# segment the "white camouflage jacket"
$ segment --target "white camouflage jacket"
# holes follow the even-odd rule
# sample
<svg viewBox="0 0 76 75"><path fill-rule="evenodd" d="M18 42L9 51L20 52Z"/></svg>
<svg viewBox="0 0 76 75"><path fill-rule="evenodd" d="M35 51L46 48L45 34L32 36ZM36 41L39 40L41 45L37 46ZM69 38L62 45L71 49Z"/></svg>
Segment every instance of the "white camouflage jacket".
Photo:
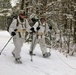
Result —
<svg viewBox="0 0 76 75"><path fill-rule="evenodd" d="M12 31L13 33L15 29L17 29L16 34L16 36L19 36L19 34L21 38L25 38L26 32L31 32L30 29L31 28L29 24L27 19L26 18L24 22L20 22L19 16L17 19L13 19L13 20L9 28L9 32L11 35ZM18 22L18 26L17 27L17 22ZM18 21L17 21L17 20L18 20Z"/></svg>
<svg viewBox="0 0 76 75"><path fill-rule="evenodd" d="M34 27L34 29L38 36L38 38L45 37L45 36L48 32L49 30L50 32L49 28L48 23L41 24L41 22L36 22L33 27ZM37 28L39 26L40 28L37 32Z"/></svg>

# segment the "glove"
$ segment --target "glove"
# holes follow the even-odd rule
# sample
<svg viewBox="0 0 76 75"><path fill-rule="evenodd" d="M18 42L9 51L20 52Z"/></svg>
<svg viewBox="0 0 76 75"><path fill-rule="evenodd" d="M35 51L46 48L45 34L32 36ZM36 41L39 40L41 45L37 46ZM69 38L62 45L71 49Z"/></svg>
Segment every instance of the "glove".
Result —
<svg viewBox="0 0 76 75"><path fill-rule="evenodd" d="M14 32L12 32L11 35L14 36L17 34Z"/></svg>
<svg viewBox="0 0 76 75"><path fill-rule="evenodd" d="M32 27L30 30L33 32L35 32L34 28Z"/></svg>
<svg viewBox="0 0 76 75"><path fill-rule="evenodd" d="M41 28L39 27L35 28L38 30Z"/></svg>
<svg viewBox="0 0 76 75"><path fill-rule="evenodd" d="M50 26L49 29L52 30L52 26Z"/></svg>
<svg viewBox="0 0 76 75"><path fill-rule="evenodd" d="M33 51L30 51L29 54L32 55L33 53Z"/></svg>

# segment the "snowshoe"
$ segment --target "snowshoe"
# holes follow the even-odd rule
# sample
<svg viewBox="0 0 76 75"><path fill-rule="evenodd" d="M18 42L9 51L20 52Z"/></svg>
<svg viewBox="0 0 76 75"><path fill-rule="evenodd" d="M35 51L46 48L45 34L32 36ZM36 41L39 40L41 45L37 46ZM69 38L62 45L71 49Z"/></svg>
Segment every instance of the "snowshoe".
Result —
<svg viewBox="0 0 76 75"><path fill-rule="evenodd" d="M43 57L46 58L52 55L51 54L50 52L45 52L47 53L43 54Z"/></svg>
<svg viewBox="0 0 76 75"><path fill-rule="evenodd" d="M17 64L22 64L22 60L21 62L20 58L16 58L15 61Z"/></svg>

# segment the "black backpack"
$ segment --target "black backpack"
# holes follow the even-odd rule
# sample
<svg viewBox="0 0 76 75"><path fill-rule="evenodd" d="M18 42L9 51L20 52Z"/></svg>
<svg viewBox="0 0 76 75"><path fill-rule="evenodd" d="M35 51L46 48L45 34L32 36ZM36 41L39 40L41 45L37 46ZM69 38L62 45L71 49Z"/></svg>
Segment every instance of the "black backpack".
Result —
<svg viewBox="0 0 76 75"><path fill-rule="evenodd" d="M38 19L33 18L31 19L34 24L38 21L40 20Z"/></svg>
<svg viewBox="0 0 76 75"><path fill-rule="evenodd" d="M15 14L12 15L7 17L7 31L9 31L9 28L14 18L17 19L18 16Z"/></svg>

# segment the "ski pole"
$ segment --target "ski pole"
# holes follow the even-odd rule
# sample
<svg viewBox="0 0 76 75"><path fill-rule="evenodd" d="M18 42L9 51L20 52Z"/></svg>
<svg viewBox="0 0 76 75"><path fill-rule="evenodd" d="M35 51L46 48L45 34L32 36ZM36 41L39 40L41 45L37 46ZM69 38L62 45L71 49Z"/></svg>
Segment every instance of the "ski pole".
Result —
<svg viewBox="0 0 76 75"><path fill-rule="evenodd" d="M33 32L32 34L32 52L33 53L34 46L37 38L36 35L34 41L33 40ZM33 61L33 54L32 54L31 55L31 61Z"/></svg>
<svg viewBox="0 0 76 75"><path fill-rule="evenodd" d="M11 40L13 36L8 40L8 41L1 51L0 54L1 56L1 52L2 53L4 49L10 41Z"/></svg>
<svg viewBox="0 0 76 75"><path fill-rule="evenodd" d="M33 41L33 32L32 35L32 52L33 50L33 44L34 46ZM31 53L31 61L33 61L33 57Z"/></svg>
<svg viewBox="0 0 76 75"><path fill-rule="evenodd" d="M33 58L31 54L31 61L33 61Z"/></svg>

